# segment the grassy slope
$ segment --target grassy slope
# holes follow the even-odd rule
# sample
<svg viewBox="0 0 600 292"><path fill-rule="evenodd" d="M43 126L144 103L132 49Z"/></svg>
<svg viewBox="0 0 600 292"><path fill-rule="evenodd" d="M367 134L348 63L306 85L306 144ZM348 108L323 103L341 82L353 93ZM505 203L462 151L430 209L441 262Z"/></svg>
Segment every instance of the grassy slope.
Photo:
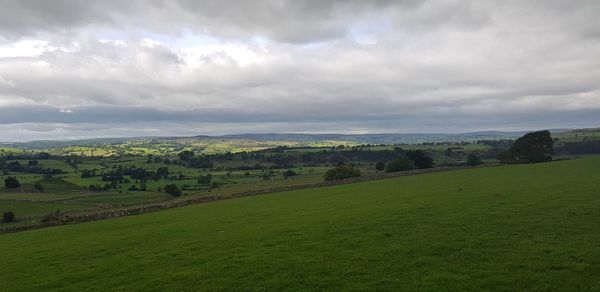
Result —
<svg viewBox="0 0 600 292"><path fill-rule="evenodd" d="M66 287L70 290L118 288L122 289L175 290L201 288L292 290L319 289L427 289L431 290L462 289L478 290L491 288L509 290L538 289L565 290L600 290L600 157L535 165L508 166L448 172L236 199L175 209L144 215L0 236L0 282L7 291Z"/></svg>

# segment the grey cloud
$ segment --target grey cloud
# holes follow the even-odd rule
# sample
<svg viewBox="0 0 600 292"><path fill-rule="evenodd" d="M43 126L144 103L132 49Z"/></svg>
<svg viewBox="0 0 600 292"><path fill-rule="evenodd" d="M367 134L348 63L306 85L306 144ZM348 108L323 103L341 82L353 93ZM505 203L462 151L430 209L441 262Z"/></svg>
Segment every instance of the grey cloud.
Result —
<svg viewBox="0 0 600 292"><path fill-rule="evenodd" d="M495 115L491 116L485 112L438 111L434 108L419 112L409 111L398 114L387 112L377 114L367 111L360 113L337 112L331 108L322 108L311 113L293 114L261 113L245 112L239 109L223 110L191 110L165 111L151 108L137 107L107 106L93 106L65 109L43 106L13 106L11 107L0 107L0 124L36 123L41 124L113 124L148 123L157 125L163 123L216 123L225 124L248 123L315 123L348 124L364 122L365 125L376 124L396 123L400 128L404 125L409 125L413 128L417 125L430 123L440 128L453 124L464 126L471 124L492 126L500 122L504 126L522 123L550 123L566 120L573 115L578 115L578 121L595 122L600 122L600 108L590 109L513 112L506 112L501 115Z"/></svg>
<svg viewBox="0 0 600 292"><path fill-rule="evenodd" d="M596 37L600 24L596 20L600 7L597 1L344 1L84 1L0 1L0 37L7 42L31 38L48 41L46 49L40 56L0 58L0 126L4 127L0 139L18 137L19 133L54 133L63 137L86 134L80 127L116 128L115 134L149 132L167 133L169 129L187 134L194 131L193 125L209 125L210 131L227 133L256 129L267 131L305 131L363 129L371 131L445 131L582 126L597 126L600 107L600 38ZM184 34L211 36L220 44L232 45L253 56L246 65L235 52L223 48L194 55L175 44ZM161 42L146 43L145 38L154 38ZM255 40L256 35L268 38L266 42ZM40 124L52 125L42 132ZM24 131L9 130L9 124ZM369 40L362 44L359 37L365 37ZM59 111L68 108L72 113Z"/></svg>
<svg viewBox="0 0 600 292"><path fill-rule="evenodd" d="M228 37L252 34L264 35L276 40L295 43L325 39L342 36L346 33L346 23L355 16L373 9L383 9L389 6L401 4L413 5L412 1L347 1L337 0L315 1L294 1L290 0L278 1L221 1L213 0L191 1L186 0L172 1L144 1L140 0L126 1L100 1L66 0L53 1L33 0L16 1L6 0L2 3L4 8L0 14L0 30L13 37L28 34L34 34L44 31L66 32L85 27L146 28L155 31L178 34L185 28L211 33Z"/></svg>
<svg viewBox="0 0 600 292"><path fill-rule="evenodd" d="M559 128L578 128L600 123L600 110L581 110L574 112L544 112L524 115L510 114L503 116L486 116L481 114L463 115L441 115L415 119L415 115L394 117L387 117L376 120L353 120L301 121L284 119L274 119L268 122L259 122L265 118L252 119L248 122L230 121L226 123L218 122L205 122L178 120L163 120L159 117L153 121L135 121L125 122L121 121L92 123L41 123L33 122L10 124L0 124L1 141L27 141L45 139L66 139L108 137L214 135L244 133L292 133L296 132L321 133L386 133L395 132L460 133L485 129L508 130L517 130ZM573 113L579 117L575 122L572 118Z"/></svg>

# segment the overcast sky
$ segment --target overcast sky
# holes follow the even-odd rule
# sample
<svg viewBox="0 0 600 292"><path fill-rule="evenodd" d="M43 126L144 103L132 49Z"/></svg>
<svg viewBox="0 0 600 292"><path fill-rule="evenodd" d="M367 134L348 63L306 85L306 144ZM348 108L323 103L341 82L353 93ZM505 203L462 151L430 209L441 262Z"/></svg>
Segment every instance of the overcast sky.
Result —
<svg viewBox="0 0 600 292"><path fill-rule="evenodd" d="M483 130L511 130L600 126L600 1L510 1L454 1L278 0L268 1L184 0L174 1L0 0L0 141L16 141L97 137L285 132L338 133L424 132L463 132Z"/></svg>

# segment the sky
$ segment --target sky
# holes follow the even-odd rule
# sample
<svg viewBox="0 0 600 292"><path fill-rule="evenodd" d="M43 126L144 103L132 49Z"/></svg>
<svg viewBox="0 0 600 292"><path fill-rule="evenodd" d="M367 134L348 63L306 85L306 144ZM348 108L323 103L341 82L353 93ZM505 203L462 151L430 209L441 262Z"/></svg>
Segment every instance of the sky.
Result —
<svg viewBox="0 0 600 292"><path fill-rule="evenodd" d="M381 0L253 0L128 0L89 1L85 0L0 0L0 141L19 141L100 137L210 135L241 133L456 133L485 130L511 130L600 127L600 0L555 1Z"/></svg>

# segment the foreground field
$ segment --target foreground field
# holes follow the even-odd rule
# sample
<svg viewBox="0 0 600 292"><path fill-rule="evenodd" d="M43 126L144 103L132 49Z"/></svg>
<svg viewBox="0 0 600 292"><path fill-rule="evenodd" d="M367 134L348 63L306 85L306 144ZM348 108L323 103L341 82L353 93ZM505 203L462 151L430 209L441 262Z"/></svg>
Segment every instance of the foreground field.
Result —
<svg viewBox="0 0 600 292"><path fill-rule="evenodd" d="M532 165L506 166L439 173L331 187L281 193L202 204L132 217L4 235L0 235L0 281L2 290L88 289L103 290L195 290L202 289L253 290L386 289L465 290L600 290L600 157Z"/></svg>

